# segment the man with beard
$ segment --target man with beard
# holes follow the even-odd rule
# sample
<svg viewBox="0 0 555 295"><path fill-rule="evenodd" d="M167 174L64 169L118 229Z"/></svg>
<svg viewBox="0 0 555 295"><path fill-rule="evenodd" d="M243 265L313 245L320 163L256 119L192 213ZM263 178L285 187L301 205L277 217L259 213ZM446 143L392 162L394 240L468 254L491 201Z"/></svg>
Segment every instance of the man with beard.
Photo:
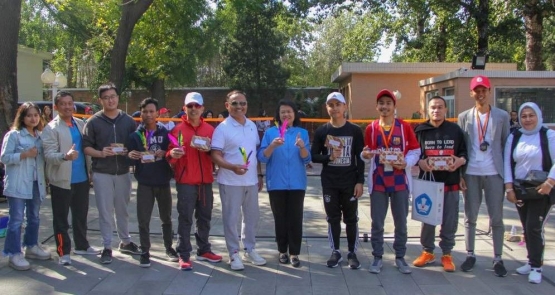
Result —
<svg viewBox="0 0 555 295"><path fill-rule="evenodd" d="M455 243L455 236L458 224L459 208L459 185L462 176L460 167L466 163L467 153L463 132L457 124L445 120L447 109L445 100L440 96L434 96L428 103L428 112L430 119L426 122L417 126L415 132L420 145L422 155L418 163L420 170L419 178L425 178L426 173L432 173L434 182L444 182L443 215L440 233L440 241L439 245L443 253L441 260L445 272L455 272L455 267L451 253ZM417 267L422 267L435 261L434 248L435 230L436 226L423 223L421 230L420 241L424 251L412 264Z"/></svg>

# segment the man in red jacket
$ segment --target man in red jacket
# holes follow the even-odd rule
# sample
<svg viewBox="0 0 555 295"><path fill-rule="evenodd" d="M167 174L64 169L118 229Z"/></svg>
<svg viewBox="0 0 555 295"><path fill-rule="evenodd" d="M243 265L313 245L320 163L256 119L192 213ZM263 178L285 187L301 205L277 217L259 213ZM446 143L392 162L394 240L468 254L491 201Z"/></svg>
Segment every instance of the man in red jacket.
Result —
<svg viewBox="0 0 555 295"><path fill-rule="evenodd" d="M169 163L174 169L174 177L176 181L178 221L178 240L179 266L181 270L189 270L193 268L190 258L191 246L190 235L194 214L196 221L196 231L195 235L197 246L197 260L216 262L220 262L222 257L211 252L211 245L208 241L213 204L213 195L212 186L213 178L210 151L210 143L214 129L211 125L203 121L201 116L204 111L202 96L196 92L191 92L186 95L184 103L187 110L187 116L182 116L182 123L178 124L170 133L170 146L167 155Z"/></svg>

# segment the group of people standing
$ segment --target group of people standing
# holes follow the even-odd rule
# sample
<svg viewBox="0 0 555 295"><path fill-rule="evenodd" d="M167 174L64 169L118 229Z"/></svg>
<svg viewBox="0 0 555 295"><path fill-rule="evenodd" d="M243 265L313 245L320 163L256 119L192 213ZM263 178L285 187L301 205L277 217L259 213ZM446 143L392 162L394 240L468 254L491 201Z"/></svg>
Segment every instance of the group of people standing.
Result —
<svg viewBox="0 0 555 295"><path fill-rule="evenodd" d="M372 273L380 273L383 266L385 219L390 206L395 226L394 239L395 264L402 274L412 273L405 259L407 238L407 221L412 182L411 167L419 166L421 179L432 173L434 181L445 183L444 204L439 246L442 251L441 262L445 271L452 272L456 268L451 255L458 223L459 191L464 191L466 260L460 266L463 271L471 271L475 265L475 234L479 208L484 198L488 209L493 238L493 270L498 277L508 275L502 259L503 234L503 197L516 204L524 228L529 262L516 272L528 275L531 283L540 283L543 252L543 227L552 204L549 195L555 182L554 146L555 132L542 128L541 110L533 103L524 103L517 114L521 127L509 135L509 114L489 104L490 84L488 77L478 76L471 80L470 95L475 101L475 106L459 115L458 124L446 121L447 105L441 96L432 97L428 103L429 120L412 129L409 124L395 117L396 96L387 89L380 91L375 100L379 118L368 125L364 132L346 119L346 100L340 92L327 95L326 108L331 120L315 131L311 145L308 131L301 126L296 103L286 100L279 101L275 113L276 126L268 127L259 137L257 125L246 117L248 106L246 93L235 90L226 95L225 106L229 115L215 128L203 120L204 102L201 93L189 92L184 101L185 114L171 131L156 122L161 113L156 99L146 98L140 104L141 123L138 128L131 117L117 108L119 98L114 84L99 86L98 97L103 109L88 119L86 124L73 116L73 96L67 92L59 92L54 101L58 114L43 130L38 108L31 103L24 103L18 110L13 128L4 138L1 161L6 164L6 187L3 193L8 197L10 216L4 254L10 256L10 266L18 270L30 269L27 259L50 259L50 254L37 243L40 205L45 196L45 172L51 187L54 231L59 264L70 265L71 240L68 234L68 214L71 209L75 255L100 254L101 263L112 263L112 226L115 214L120 253L140 255L140 267L150 267L150 223L154 202L158 204L167 259L178 263L179 270L193 269L191 231L195 220L196 261L220 262L223 256L213 253L209 239L213 202L213 163L219 167L216 179L221 200L223 227L231 270L244 270L243 259L257 266L267 262L256 250L256 230L260 215L258 193L262 190L265 176L275 223L278 262L300 267L304 202L307 185L306 166L309 162L322 163L321 181L331 255L327 262L327 267L337 267L344 258L340 250L341 220L346 224L348 266L354 270L362 267L356 255L359 237L358 218L358 201L362 194L366 168L370 199L372 262L368 269ZM544 198L522 201L514 195L513 179L521 179L530 170L549 171L548 179L536 189ZM103 244L103 250L92 248L86 239L89 185L92 179ZM132 242L129 234L127 209L131 191L130 166L134 166L137 182L137 212L140 246ZM422 254L413 262L413 266L422 267L435 261L435 226L423 224L421 234ZM173 177L176 183L178 220L177 249L173 249L172 203L170 181ZM24 211L27 215L24 241L20 241ZM262 174L261 163L266 163L266 175ZM241 221L241 234L236 228ZM24 256L20 245L26 246Z"/></svg>

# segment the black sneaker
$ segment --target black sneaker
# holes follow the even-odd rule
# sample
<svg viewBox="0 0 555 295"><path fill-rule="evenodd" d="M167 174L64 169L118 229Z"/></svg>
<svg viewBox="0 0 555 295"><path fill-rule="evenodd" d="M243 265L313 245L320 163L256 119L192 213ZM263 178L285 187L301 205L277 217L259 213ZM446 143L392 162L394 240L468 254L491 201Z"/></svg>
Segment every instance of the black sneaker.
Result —
<svg viewBox="0 0 555 295"><path fill-rule="evenodd" d="M143 253L140 248L135 243L131 242L126 245L125 245L122 243L119 244L119 252L123 254L138 255L144 254Z"/></svg>
<svg viewBox="0 0 555 295"><path fill-rule="evenodd" d="M327 267L333 268L337 267L342 260L342 257L339 251L334 250L331 255L328 261L327 262Z"/></svg>
<svg viewBox="0 0 555 295"><path fill-rule="evenodd" d="M150 267L150 256L149 252L146 252L140 255L140 267L146 268Z"/></svg>
<svg viewBox="0 0 555 295"><path fill-rule="evenodd" d="M300 261L298 257L299 256L296 256L292 255L290 261L292 266L296 268L300 267Z"/></svg>
<svg viewBox="0 0 555 295"><path fill-rule="evenodd" d="M110 264L112 261L112 250L110 249L104 248L101 254L100 260L102 264Z"/></svg>
<svg viewBox="0 0 555 295"><path fill-rule="evenodd" d="M507 276L508 273L506 269L502 260L497 260L499 261L494 261L493 264L494 271L496 276L500 277L504 277Z"/></svg>
<svg viewBox="0 0 555 295"><path fill-rule="evenodd" d="M476 262L476 257L474 256L467 256L466 260L461 264L461 270L465 272L468 272L472 270Z"/></svg>
<svg viewBox="0 0 555 295"><path fill-rule="evenodd" d="M279 262L282 264L287 264L289 262L289 258L287 254L285 253L280 253L279 256Z"/></svg>
<svg viewBox="0 0 555 295"><path fill-rule="evenodd" d="M359 269L361 266L359 261L355 253L349 252L348 255L348 264L351 269Z"/></svg>
<svg viewBox="0 0 555 295"><path fill-rule="evenodd" d="M171 247L166 250L166 255L168 259L168 261L174 262L178 262L179 261L179 257L176 251Z"/></svg>

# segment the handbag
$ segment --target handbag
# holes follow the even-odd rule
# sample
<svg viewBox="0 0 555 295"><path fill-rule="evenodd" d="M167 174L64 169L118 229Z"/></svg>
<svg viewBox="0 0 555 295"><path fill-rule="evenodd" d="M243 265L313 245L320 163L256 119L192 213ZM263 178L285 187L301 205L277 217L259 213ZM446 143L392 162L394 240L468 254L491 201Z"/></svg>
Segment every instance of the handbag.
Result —
<svg viewBox="0 0 555 295"><path fill-rule="evenodd" d="M524 201L529 200L536 200L541 199L549 196L540 194L537 191L537 185L530 184L527 180L517 179L516 178L513 182L513 189L515 193L517 200L520 200Z"/></svg>
<svg viewBox="0 0 555 295"><path fill-rule="evenodd" d="M432 172L430 174L430 180L426 180L426 175L423 176L423 179L413 179L412 184L412 219L432 225L438 225L442 224L443 216L444 188L444 182L435 182Z"/></svg>

